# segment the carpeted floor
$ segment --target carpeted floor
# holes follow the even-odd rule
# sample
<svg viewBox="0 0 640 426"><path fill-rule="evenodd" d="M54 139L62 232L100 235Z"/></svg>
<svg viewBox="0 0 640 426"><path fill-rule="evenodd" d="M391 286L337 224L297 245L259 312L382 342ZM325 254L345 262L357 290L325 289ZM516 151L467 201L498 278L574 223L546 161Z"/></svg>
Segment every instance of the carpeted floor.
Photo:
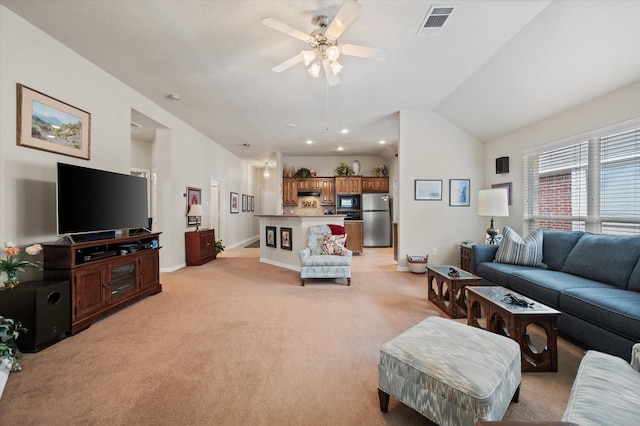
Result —
<svg viewBox="0 0 640 426"><path fill-rule="evenodd" d="M390 249L366 249L363 256L354 256L352 286L319 280L300 287L298 273L258 262L257 248L224 251L214 262L162 275L163 291L104 319L88 329L36 354L25 354L21 361L24 371L11 374L0 404L0 425L416 425L428 425L428 420L392 398L386 415L379 411L377 391L377 365L380 345L429 316L444 315L426 300L426 275L396 272ZM559 373L524 373L519 403L510 405L505 420L560 420L583 350L559 340Z"/></svg>

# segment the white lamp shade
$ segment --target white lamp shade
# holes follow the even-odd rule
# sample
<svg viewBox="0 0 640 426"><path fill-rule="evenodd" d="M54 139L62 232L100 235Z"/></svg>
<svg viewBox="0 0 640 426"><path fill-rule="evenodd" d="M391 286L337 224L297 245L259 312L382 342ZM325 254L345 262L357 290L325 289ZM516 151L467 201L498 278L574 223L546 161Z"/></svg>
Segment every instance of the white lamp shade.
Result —
<svg viewBox="0 0 640 426"><path fill-rule="evenodd" d="M503 217L509 216L508 201L508 193L506 188L496 188L494 189L480 190L478 193L478 205L477 214L480 216Z"/></svg>
<svg viewBox="0 0 640 426"><path fill-rule="evenodd" d="M202 205L198 204L191 204L190 207L189 211L187 215L188 216L203 216L203 212Z"/></svg>

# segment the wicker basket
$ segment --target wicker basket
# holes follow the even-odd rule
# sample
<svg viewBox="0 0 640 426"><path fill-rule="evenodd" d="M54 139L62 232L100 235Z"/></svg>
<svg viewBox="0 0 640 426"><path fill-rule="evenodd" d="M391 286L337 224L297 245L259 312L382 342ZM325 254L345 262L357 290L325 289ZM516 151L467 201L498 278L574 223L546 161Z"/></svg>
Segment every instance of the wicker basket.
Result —
<svg viewBox="0 0 640 426"><path fill-rule="evenodd" d="M407 255L407 260L410 271L417 274L421 274L426 273L426 267L428 260L428 255L422 256L411 256Z"/></svg>

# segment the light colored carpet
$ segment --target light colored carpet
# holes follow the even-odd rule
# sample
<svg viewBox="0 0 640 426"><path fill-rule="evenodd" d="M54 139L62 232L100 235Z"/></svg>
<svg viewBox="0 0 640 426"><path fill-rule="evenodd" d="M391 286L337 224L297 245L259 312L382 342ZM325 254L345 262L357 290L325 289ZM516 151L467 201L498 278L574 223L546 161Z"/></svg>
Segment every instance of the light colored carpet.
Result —
<svg viewBox="0 0 640 426"><path fill-rule="evenodd" d="M430 422L392 397L387 414L380 413L377 392L377 365L380 345L429 316L444 315L426 300L426 275L396 272L390 249L366 249L362 256L354 256L351 287L329 281L313 281L302 288L297 272L258 263L258 249L227 250L214 261L199 267L189 267L162 276L163 291L114 314L83 331L36 354L25 354L21 361L24 371L11 374L0 404L0 425L423 425ZM583 351L563 340L559 341L559 373L524 373L519 404L511 404L505 418L512 420L560 420Z"/></svg>

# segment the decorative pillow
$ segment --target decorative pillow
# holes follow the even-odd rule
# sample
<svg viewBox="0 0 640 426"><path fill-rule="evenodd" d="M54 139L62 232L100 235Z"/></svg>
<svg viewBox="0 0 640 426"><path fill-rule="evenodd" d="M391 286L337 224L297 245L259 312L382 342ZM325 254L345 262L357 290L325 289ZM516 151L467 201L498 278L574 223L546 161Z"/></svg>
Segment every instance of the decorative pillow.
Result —
<svg viewBox="0 0 640 426"><path fill-rule="evenodd" d="M342 235L324 235L323 239L323 243L321 251L321 255L344 255L345 243L346 243L347 233Z"/></svg>
<svg viewBox="0 0 640 426"><path fill-rule="evenodd" d="M332 235L338 235L345 234L345 230L344 226L335 224L329 224L327 225L331 230Z"/></svg>
<svg viewBox="0 0 640 426"><path fill-rule="evenodd" d="M542 229L538 229L527 236L523 239L514 231L509 227L505 226L503 230L503 235L502 242L496 253L495 262L528 266L545 267L542 263L543 233Z"/></svg>

